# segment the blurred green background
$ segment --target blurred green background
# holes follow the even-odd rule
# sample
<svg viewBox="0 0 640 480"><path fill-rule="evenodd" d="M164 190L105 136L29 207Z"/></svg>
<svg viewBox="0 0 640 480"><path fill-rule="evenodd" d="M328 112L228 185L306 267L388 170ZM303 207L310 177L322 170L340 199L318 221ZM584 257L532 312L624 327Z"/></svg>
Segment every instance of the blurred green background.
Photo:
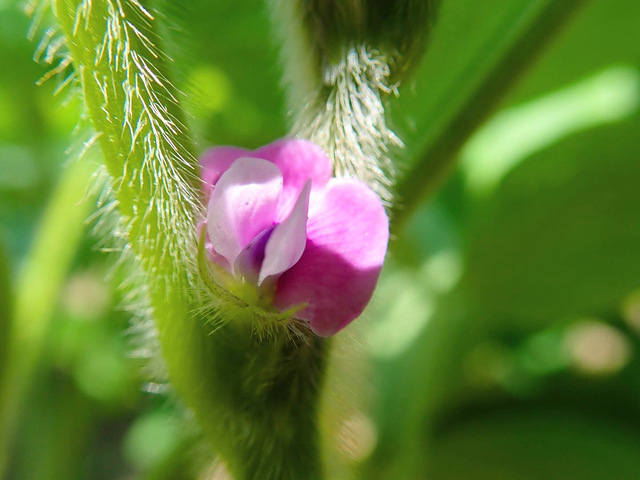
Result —
<svg viewBox="0 0 640 480"><path fill-rule="evenodd" d="M445 183L397 231L376 296L362 318L337 338L323 420L328 478L465 480L640 479L640 65L640 3L624 0L592 0L566 20L537 57L514 62L509 55L517 39L531 35L526 26L548 2L523 0L444 1L429 48L419 69L389 106L393 125L407 145L397 156L401 171L411 171L455 117L470 120L460 130L460 160ZM55 52L50 45L33 61L43 29L31 41L26 37L31 23L19 1L0 0L0 382L0 408L11 408L16 433L7 440L7 479L226 479L169 386L148 373L144 342L129 326L128 299L111 257L93 233L97 198L89 168L71 161L83 147L73 133L80 110L79 101L68 88L54 95L65 76L55 77L37 86ZM199 145L232 144L253 148L286 134L288 121L275 40L263 0L195 1L164 6L167 45ZM516 68L514 89L496 70ZM483 124L477 124L487 104L501 102ZM9 345L10 330L20 342Z"/></svg>

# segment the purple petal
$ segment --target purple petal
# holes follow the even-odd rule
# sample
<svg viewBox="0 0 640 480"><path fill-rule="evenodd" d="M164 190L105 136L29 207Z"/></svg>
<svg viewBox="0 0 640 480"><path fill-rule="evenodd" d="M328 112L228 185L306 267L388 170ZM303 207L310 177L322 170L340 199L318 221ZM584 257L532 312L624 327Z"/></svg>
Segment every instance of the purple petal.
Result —
<svg viewBox="0 0 640 480"><path fill-rule="evenodd" d="M269 160L276 164L280 169L283 175L283 182L284 186L278 216L280 221L286 217L308 180L312 180L312 188L319 188L325 186L332 176L332 167L331 162L322 148L310 141L298 139L280 139L253 152L252 156Z"/></svg>
<svg viewBox="0 0 640 480"><path fill-rule="evenodd" d="M222 146L209 149L200 157L201 172L201 176L203 183L203 189L207 195L211 192L212 188L218 181L224 172L226 172L234 161L242 157L252 157L251 150L230 146Z"/></svg>
<svg viewBox="0 0 640 480"><path fill-rule="evenodd" d="M259 284L259 275L265 256L266 245L273 232L275 227L272 226L261 232L241 251L237 257L234 265L234 269L237 274L244 276L247 281L253 284Z"/></svg>
<svg viewBox="0 0 640 480"><path fill-rule="evenodd" d="M363 183L353 179L332 179L324 192L312 197L307 229L307 246L300 260L280 277L275 298L276 306L282 310L302 304L308 304L297 316L310 322L312 330L318 335L327 336L333 335L359 316L371 298L380 273L387 247L389 233L387 216L377 195Z"/></svg>
<svg viewBox="0 0 640 480"><path fill-rule="evenodd" d="M305 185L289 216L282 222L276 226L266 246L264 259L258 282L258 286L269 276L278 275L295 265L302 256L307 240L307 231L306 227L308 215L311 186L311 180L308 180Z"/></svg>
<svg viewBox="0 0 640 480"><path fill-rule="evenodd" d="M241 158L233 162L231 166L220 178L213 189L209 203L207 217L207 227L212 246L216 252L224 257L232 267L238 255L259 233L273 225L279 198L282 191L282 176L278 168L271 162L254 158Z"/></svg>

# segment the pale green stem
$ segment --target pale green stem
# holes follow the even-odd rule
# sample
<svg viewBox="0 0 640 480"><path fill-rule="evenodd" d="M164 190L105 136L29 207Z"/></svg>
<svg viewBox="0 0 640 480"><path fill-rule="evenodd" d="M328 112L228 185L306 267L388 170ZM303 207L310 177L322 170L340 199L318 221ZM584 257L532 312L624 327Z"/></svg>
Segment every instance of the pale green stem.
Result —
<svg viewBox="0 0 640 480"><path fill-rule="evenodd" d="M7 368L8 351L10 343L10 336L14 315L13 294L9 277L8 266L5 253L2 244L0 244L0 386L3 386ZM4 402L0 399L0 406ZM0 478L2 476L0 467ZM0 389L0 397L2 391Z"/></svg>
<svg viewBox="0 0 640 480"><path fill-rule="evenodd" d="M17 282L13 322L9 337L7 367L0 390L0 479L4 475L16 425L25 396L28 392L43 348L60 291L84 231L84 223L92 208L92 202L87 200L87 185L91 183L94 166L87 160L81 160L72 164L65 172L48 205L32 246Z"/></svg>

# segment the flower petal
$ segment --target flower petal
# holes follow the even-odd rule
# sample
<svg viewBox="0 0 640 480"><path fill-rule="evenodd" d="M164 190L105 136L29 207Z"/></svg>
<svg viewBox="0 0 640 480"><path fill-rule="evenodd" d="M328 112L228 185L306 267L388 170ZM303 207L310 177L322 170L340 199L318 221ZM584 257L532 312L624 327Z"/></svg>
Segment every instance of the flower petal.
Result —
<svg viewBox="0 0 640 480"><path fill-rule="evenodd" d="M269 160L276 164L280 169L283 175L283 194L278 211L278 220L282 221L289 213L299 195L309 178L314 189L325 186L332 176L332 167L331 162L322 148L310 141L299 139L281 139L258 149L253 152L252 156Z"/></svg>
<svg viewBox="0 0 640 480"><path fill-rule="evenodd" d="M279 197L282 191L282 176L278 168L272 163L265 160L253 158L240 158L234 162L220 178L213 189L209 203L207 217L207 227L212 246L216 252L226 258L230 265L233 266L238 254L262 231L273 225Z"/></svg>
<svg viewBox="0 0 640 480"><path fill-rule="evenodd" d="M236 275L242 275L249 283L259 285L259 275L265 256L266 245L273 232L275 227L270 227L258 234L238 255L234 264L234 270Z"/></svg>
<svg viewBox="0 0 640 480"><path fill-rule="evenodd" d="M311 199L311 207L307 224L307 245L301 258L292 268L283 273L278 282L275 300L276 305L281 311L304 303L308 305L296 315L310 322L312 330L318 335L327 336L333 335L359 316L372 296L383 263L389 237L388 218L378 196L363 183L352 179L332 179L325 190Z"/></svg>
<svg viewBox="0 0 640 480"><path fill-rule="evenodd" d="M258 281L258 286L269 276L278 275L295 265L302 256L307 240L307 223L311 185L311 180L308 180L305 185L288 217L282 222L276 226L266 245L264 259Z"/></svg>
<svg viewBox="0 0 640 480"><path fill-rule="evenodd" d="M203 183L203 190L208 194L211 192L212 188L218 181L224 172L226 172L234 161L242 157L252 157L251 150L230 146L222 146L209 149L201 156L200 160L201 172L201 176Z"/></svg>

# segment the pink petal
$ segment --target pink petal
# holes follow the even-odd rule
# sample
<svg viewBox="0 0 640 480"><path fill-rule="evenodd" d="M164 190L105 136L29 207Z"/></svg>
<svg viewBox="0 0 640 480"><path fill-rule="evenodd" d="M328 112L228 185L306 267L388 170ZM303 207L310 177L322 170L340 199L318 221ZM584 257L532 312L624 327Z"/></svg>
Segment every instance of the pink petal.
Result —
<svg viewBox="0 0 640 480"><path fill-rule="evenodd" d="M214 250L225 258L232 267L238 255L260 232L273 225L279 197L282 191L282 176L278 168L271 162L254 158L241 158L233 162L231 166L220 178L213 189L208 207L207 222L208 233Z"/></svg>
<svg viewBox="0 0 640 480"><path fill-rule="evenodd" d="M309 200L312 182L308 180L305 185L289 216L282 222L276 226L266 245L265 254L257 285L261 285L265 278L274 275L278 275L295 265L302 256L307 240L307 231L306 227L309 207Z"/></svg>
<svg viewBox="0 0 640 480"><path fill-rule="evenodd" d="M276 164L282 172L284 188L278 215L280 221L287 216L306 183L310 179L314 189L325 186L332 176L332 167L331 162L322 148L310 141L299 139L280 139L253 152L252 156L269 160Z"/></svg>
<svg viewBox="0 0 640 480"><path fill-rule="evenodd" d="M210 193L213 186L216 184L223 173L228 170L232 163L239 158L244 157L251 157L251 151L241 148L230 146L222 146L209 149L200 157L201 172L201 176L203 183L203 189L206 194Z"/></svg>
<svg viewBox="0 0 640 480"><path fill-rule="evenodd" d="M277 307L282 310L301 304L308 304L297 316L310 322L312 330L318 335L329 336L339 331L360 315L372 296L385 256L389 236L387 215L377 195L363 183L352 179L332 179L324 192L312 197L307 229L307 245L302 257L292 268L283 273L278 282L275 302Z"/></svg>

